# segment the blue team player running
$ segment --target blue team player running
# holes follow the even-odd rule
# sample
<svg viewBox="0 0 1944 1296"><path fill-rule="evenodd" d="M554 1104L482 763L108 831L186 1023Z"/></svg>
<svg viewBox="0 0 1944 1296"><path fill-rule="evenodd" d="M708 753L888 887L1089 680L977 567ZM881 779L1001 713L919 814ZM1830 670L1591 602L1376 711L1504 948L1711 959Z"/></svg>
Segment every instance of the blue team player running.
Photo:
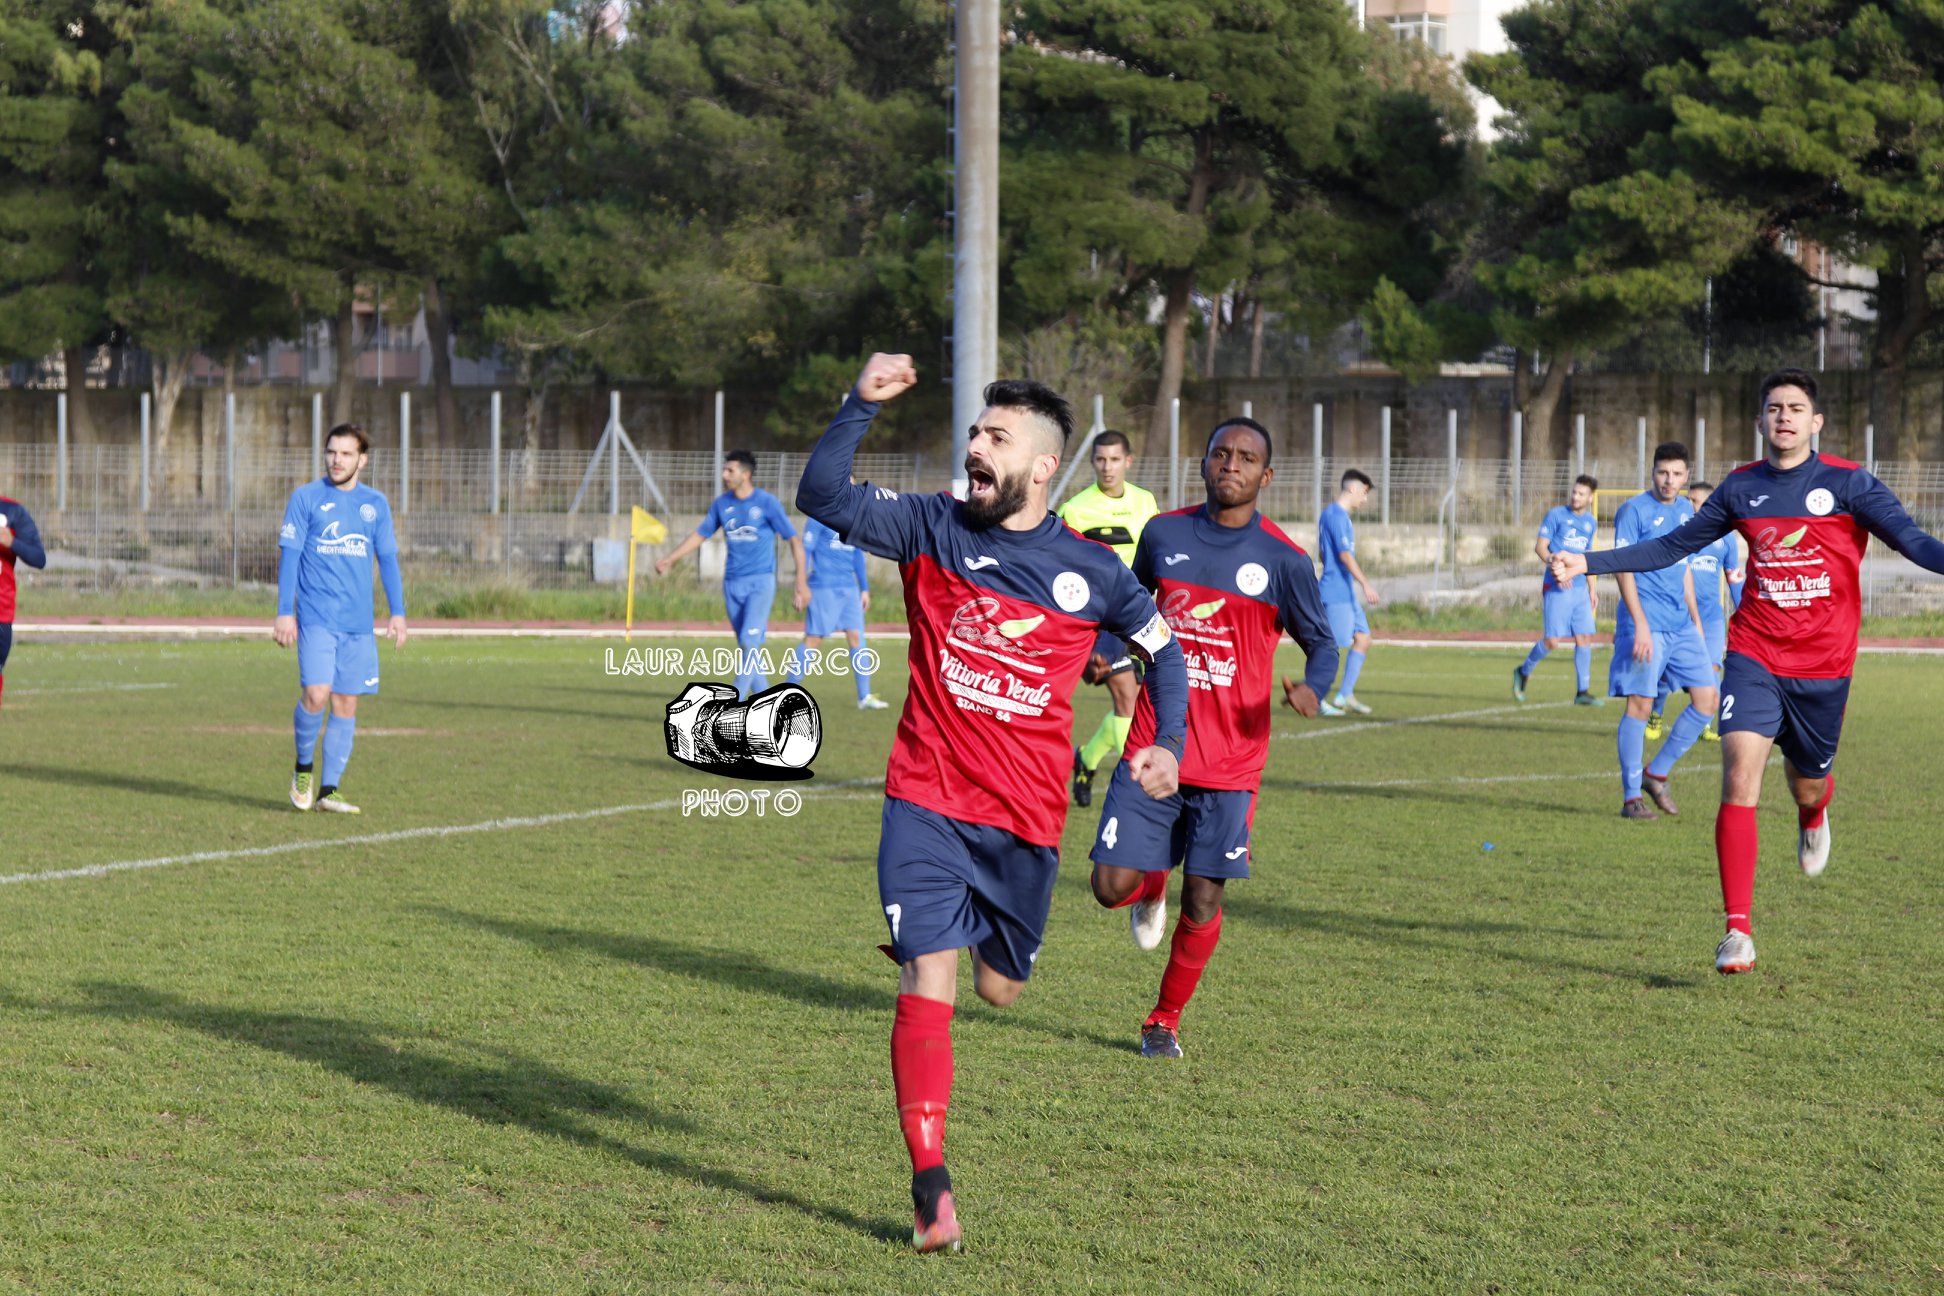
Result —
<svg viewBox="0 0 1944 1296"><path fill-rule="evenodd" d="M0 495L0 700L4 697L4 670L10 653L16 602L15 561L26 562L30 567L45 568L46 554L34 520L24 506L10 498Z"/></svg>
<svg viewBox="0 0 1944 1296"><path fill-rule="evenodd" d="M295 489L289 501L280 533L279 593L272 639L281 647L297 646L301 692L293 717L296 757L289 796L296 809L358 814L361 808L346 801L338 791L354 745L358 697L379 692L380 669L374 629L372 566L375 557L389 612L388 631L396 647L403 647L408 634L392 517L386 497L358 480L369 459L370 438L361 426L346 423L333 428L325 439L325 477ZM314 774L313 758L327 702L331 717L324 737L322 774Z"/></svg>
<svg viewBox="0 0 1944 1296"><path fill-rule="evenodd" d="M888 760L878 862L879 899L901 975L890 1047L894 1093L913 1173L914 1244L921 1252L958 1248L961 1234L942 1149L953 1078L952 1021L961 949L972 949L976 993L995 1007L1013 1003L1033 971L1049 914L1066 811L1071 749L1071 694L1104 626L1152 664L1146 684L1156 718L1151 745L1129 755L1128 774L1149 797L1166 798L1177 789L1188 689L1183 654L1151 598L1112 550L1070 531L1049 509L1048 492L1073 423L1068 403L1038 382L990 383L966 450L967 498L911 495L849 481L854 453L881 404L917 381L909 355L873 355L805 467L796 503L855 545L900 563L910 634L910 686Z"/></svg>
<svg viewBox="0 0 1944 1296"><path fill-rule="evenodd" d="M1343 654L1343 676L1333 698L1320 702L1320 714L1339 717L1351 711L1366 715L1372 709L1357 699L1355 689L1368 652L1371 632L1364 605L1375 606L1380 602L1378 593L1364 575L1355 556L1355 538L1351 514L1365 505L1372 487L1371 478L1355 468L1342 474L1338 499L1323 510L1317 530L1322 569L1320 583L1323 604L1338 648Z"/></svg>
<svg viewBox="0 0 1944 1296"><path fill-rule="evenodd" d="M1568 504L1554 507L1542 521L1533 550L1546 567L1542 583L1543 633L1522 664L1513 671L1513 697L1523 703L1532 669L1553 649L1573 645L1577 687L1574 704L1598 706L1605 701L1590 691L1590 674L1598 596L1591 579L1577 579L1561 587L1549 566L1554 552L1587 553L1598 527L1589 507L1599 484L1595 478L1582 474L1573 483Z"/></svg>
<svg viewBox="0 0 1944 1296"><path fill-rule="evenodd" d="M800 683L804 673L803 664L810 654L816 653L825 637L842 630L849 645L849 661L860 710L882 710L888 705L871 692L871 672L864 664L871 659L863 653L864 614L868 611L870 599L864 551L843 541L833 529L812 518L803 528L803 546L809 562L809 600L803 641L787 678L790 683Z"/></svg>
<svg viewBox="0 0 1944 1296"><path fill-rule="evenodd" d="M728 546L722 587L726 611L737 640L739 668L734 682L745 699L767 688L769 681L758 662L764 647L776 586L775 538L780 537L790 542L796 569L794 607L803 611L810 602L805 549L779 499L753 485L756 460L751 450L736 449L726 454L721 476L725 491L716 497L702 523L672 551L654 564L659 576L700 547L702 541L722 528Z"/></svg>
<svg viewBox="0 0 1944 1296"><path fill-rule="evenodd" d="M1621 595L1609 675L1609 694L1627 699L1616 737L1623 792L1622 817L1639 821L1659 818L1643 797L1643 792L1667 815L1679 814L1666 788L1676 763L1696 742L1717 704L1716 676L1706 650L1692 575L1684 559L1658 570L1620 573L1616 579ZM1689 523L1695 513L1682 493L1688 480L1688 452L1684 444L1668 441L1655 448L1652 489L1625 502L1615 514L1616 550L1654 541ZM1678 720L1651 762L1643 768L1646 723L1661 683L1689 690L1691 704Z"/></svg>
<svg viewBox="0 0 1944 1296"><path fill-rule="evenodd" d="M1730 605L1738 607L1744 582L1744 567L1739 540L1731 533L1709 543L1688 557L1708 658L1713 664L1718 682L1722 674L1726 651L1727 617L1722 597L1722 579L1727 578ZM1663 680L1644 734L1648 740L1659 739L1663 730L1663 713L1669 689ZM1687 497L1697 516L1713 492L1713 483L1695 482L1687 488ZM1700 736L1705 741L1720 742L1714 718L1710 717Z"/></svg>

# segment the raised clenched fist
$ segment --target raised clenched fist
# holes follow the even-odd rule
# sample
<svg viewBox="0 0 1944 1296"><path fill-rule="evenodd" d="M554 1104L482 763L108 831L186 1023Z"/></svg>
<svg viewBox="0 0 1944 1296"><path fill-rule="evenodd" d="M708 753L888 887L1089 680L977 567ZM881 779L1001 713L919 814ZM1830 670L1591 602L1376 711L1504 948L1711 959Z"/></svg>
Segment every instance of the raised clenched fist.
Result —
<svg viewBox="0 0 1944 1296"><path fill-rule="evenodd" d="M870 357L856 383L856 394L863 400L873 402L888 401L912 387L917 381L917 375L911 355L875 353Z"/></svg>

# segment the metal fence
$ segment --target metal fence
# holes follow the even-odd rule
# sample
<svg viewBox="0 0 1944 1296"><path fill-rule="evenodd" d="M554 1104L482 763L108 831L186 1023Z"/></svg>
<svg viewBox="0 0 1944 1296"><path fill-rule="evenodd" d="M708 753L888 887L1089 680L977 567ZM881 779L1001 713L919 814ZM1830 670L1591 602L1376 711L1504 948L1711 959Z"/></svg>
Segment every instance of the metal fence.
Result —
<svg viewBox="0 0 1944 1296"><path fill-rule="evenodd" d="M378 456L365 480L392 500L403 560L416 578L554 588L594 584L593 541L625 537L629 507L639 503L670 523L670 539L650 559L676 543L697 523L720 488L716 458L709 452L642 451L642 472L628 459L591 465L587 453L509 450L498 457L484 450L424 450L405 463L396 455ZM231 452L153 453L145 469L138 446L70 445L65 455L48 445L0 445L0 490L32 508L50 545L52 578L104 587L127 581L214 583L275 582L278 523L291 490L317 475L310 450L236 448ZM1280 456L1260 507L1307 547L1313 543L1319 508L1334 498L1342 472L1357 467L1374 479L1373 496L1358 520L1365 566L1393 580L1397 596L1449 597L1505 584L1508 597L1526 597L1535 565L1530 549L1537 522L1566 495L1576 469L1572 461L1397 458L1383 461ZM1864 568L1872 612L1944 610L1944 586L1877 544ZM1944 464L1883 463L1876 470L1926 530L1944 532ZM902 491L945 490L952 474L946 456L866 454L857 458L857 477ZM1132 479L1169 507L1200 500L1199 459L1136 459ZM756 482L791 504L806 455L762 455ZM1624 464L1584 463L1608 487L1644 487L1632 457ZM1089 480L1081 466L1067 484L1068 494Z"/></svg>

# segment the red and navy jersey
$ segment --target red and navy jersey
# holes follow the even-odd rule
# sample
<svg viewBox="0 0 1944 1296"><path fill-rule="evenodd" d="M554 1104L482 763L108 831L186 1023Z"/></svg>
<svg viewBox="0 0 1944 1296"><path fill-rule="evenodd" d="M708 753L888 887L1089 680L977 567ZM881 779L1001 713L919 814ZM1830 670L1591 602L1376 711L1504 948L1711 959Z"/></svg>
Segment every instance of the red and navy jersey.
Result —
<svg viewBox="0 0 1944 1296"><path fill-rule="evenodd" d="M12 532L11 540L0 544L0 624L9 624L14 620L16 607L16 561L23 561L34 568L45 568L46 554L37 527L27 509L17 501L0 495L0 528Z"/></svg>
<svg viewBox="0 0 1944 1296"><path fill-rule="evenodd" d="M851 394L807 463L798 496L799 509L837 530L848 542L901 564L910 634L910 686L889 759L885 792L955 819L1002 828L1032 844L1057 847L1063 830L1072 757L1070 698L1102 627L1126 639L1155 664L1148 686L1163 717L1160 744L1181 752L1187 688L1179 651L1152 600L1112 549L1083 538L1050 514L1032 531L970 526L950 495L902 495L889 489L849 483L851 460L878 407Z"/></svg>
<svg viewBox="0 0 1944 1296"><path fill-rule="evenodd" d="M1275 649L1287 631L1307 655L1305 679L1321 698L1336 675L1337 651L1311 558L1273 522L1256 513L1245 527L1219 526L1203 506L1160 514L1147 523L1136 549L1133 573L1154 595L1163 617L1182 646L1189 683L1187 746L1180 765L1182 783L1217 790L1256 790L1266 761L1271 725ZM1155 712L1144 694L1130 728L1129 753L1151 743Z"/></svg>
<svg viewBox="0 0 1944 1296"><path fill-rule="evenodd" d="M1731 472L1693 519L1676 531L1648 544L1587 554L1589 573L1654 570L1695 552L1732 530L1742 535L1748 554L1743 598L1729 625L1727 650L1754 659L1778 677L1833 680L1852 674L1862 609L1859 588L1860 565L1871 533L1921 566L1944 573L1944 543L1922 531L1887 487L1857 464L1828 455L1814 455L1792 469L1780 470L1763 459Z"/></svg>

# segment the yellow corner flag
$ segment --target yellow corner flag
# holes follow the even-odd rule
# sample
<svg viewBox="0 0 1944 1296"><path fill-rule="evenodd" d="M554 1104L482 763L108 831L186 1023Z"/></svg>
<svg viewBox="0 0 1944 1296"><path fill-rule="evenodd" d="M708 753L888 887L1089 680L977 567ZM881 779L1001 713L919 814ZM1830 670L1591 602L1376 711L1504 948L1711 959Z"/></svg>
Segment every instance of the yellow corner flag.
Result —
<svg viewBox="0 0 1944 1296"><path fill-rule="evenodd" d="M667 528L664 523L637 505L632 507L631 520L631 533L628 553L627 592L624 632L624 637L631 641L632 619L635 576L635 548L642 544L660 544L666 540Z"/></svg>

